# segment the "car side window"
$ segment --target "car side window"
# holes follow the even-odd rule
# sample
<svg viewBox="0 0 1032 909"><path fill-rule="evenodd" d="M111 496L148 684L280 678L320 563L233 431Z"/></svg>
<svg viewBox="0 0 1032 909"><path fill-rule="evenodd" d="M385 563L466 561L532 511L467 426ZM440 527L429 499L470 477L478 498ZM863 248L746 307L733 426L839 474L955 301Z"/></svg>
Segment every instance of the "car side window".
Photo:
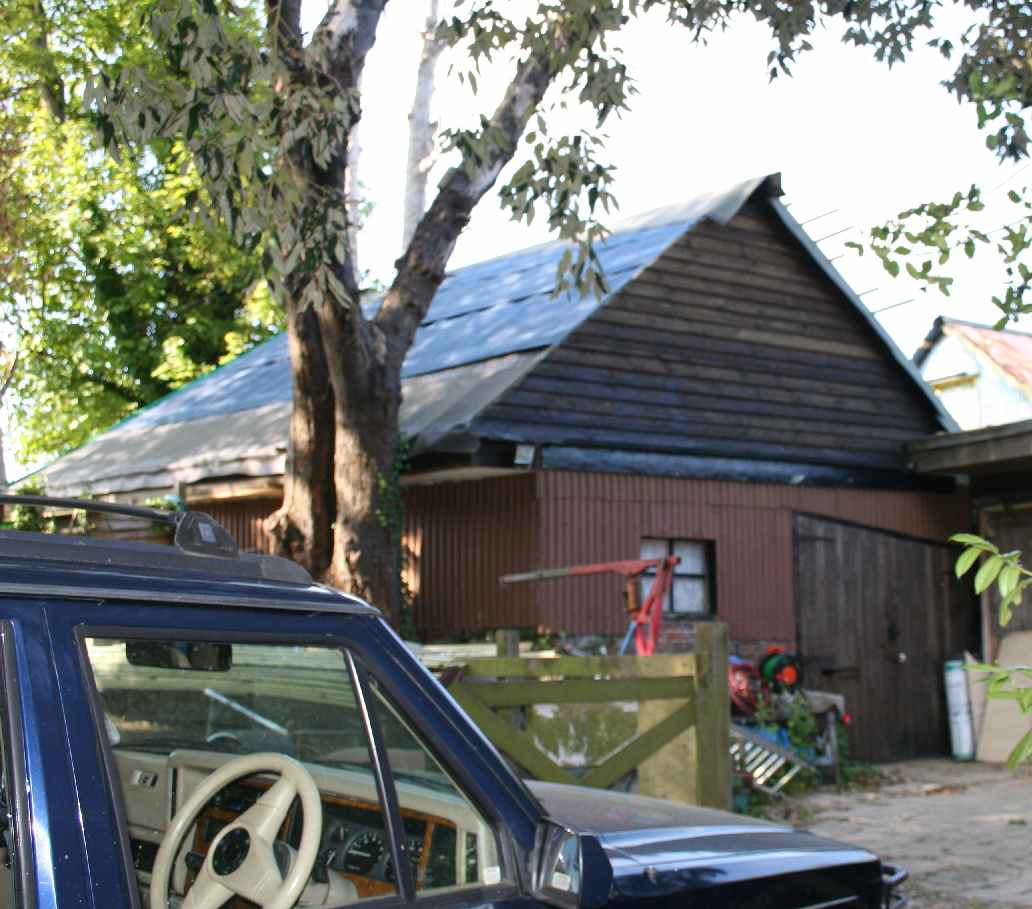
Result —
<svg viewBox="0 0 1032 909"><path fill-rule="evenodd" d="M417 897L501 883L504 877L498 838L494 827L441 763L405 717L400 707L394 704L374 679L370 678L371 699L370 710L375 712L382 732L387 761L391 769L404 824L405 850L411 863Z"/></svg>
<svg viewBox="0 0 1032 909"><path fill-rule="evenodd" d="M263 905L276 893L266 892L298 878L300 905L341 906L363 899L397 895L386 814L348 654L335 646L300 646L288 641L178 640L89 636L83 644L99 698L98 730L110 746L143 905L152 905L151 888L170 902L203 885L211 892L194 900L216 900L224 891ZM271 856L277 867L264 867L262 855ZM256 836L270 847L251 846ZM320 812L305 809L318 803Z"/></svg>

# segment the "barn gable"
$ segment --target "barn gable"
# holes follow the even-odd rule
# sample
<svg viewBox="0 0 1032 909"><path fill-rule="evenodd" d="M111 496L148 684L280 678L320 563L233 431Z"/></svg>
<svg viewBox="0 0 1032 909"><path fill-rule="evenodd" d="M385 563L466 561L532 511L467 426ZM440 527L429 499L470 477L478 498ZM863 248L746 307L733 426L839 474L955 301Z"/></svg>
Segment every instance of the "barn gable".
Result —
<svg viewBox="0 0 1032 909"><path fill-rule="evenodd" d="M906 464L904 442L942 429L945 421L895 349L874 329L861 306L790 229L791 220L768 186L760 188L726 225L707 219L679 238L652 264L577 327L514 387L497 400L472 426L475 436L542 445L543 465L736 478L894 484Z"/></svg>

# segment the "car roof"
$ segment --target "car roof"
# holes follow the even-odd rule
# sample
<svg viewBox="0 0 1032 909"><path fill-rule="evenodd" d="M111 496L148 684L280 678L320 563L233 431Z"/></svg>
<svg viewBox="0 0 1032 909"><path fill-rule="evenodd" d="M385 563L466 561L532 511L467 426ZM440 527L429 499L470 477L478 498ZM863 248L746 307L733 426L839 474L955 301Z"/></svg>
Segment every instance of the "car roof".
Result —
<svg viewBox="0 0 1032 909"><path fill-rule="evenodd" d="M190 604L212 606L233 606L378 616L379 611L358 598L314 582L302 567L288 560L262 554L208 555L184 551L178 547L144 542L15 531L0 531L0 594L79 600L129 600L141 604Z"/></svg>

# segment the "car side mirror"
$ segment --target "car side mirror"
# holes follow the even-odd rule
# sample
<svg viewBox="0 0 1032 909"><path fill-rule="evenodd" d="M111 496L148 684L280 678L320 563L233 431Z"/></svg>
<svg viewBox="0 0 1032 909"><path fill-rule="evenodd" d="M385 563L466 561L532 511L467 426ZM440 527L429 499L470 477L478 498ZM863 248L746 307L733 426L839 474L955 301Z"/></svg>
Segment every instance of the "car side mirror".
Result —
<svg viewBox="0 0 1032 909"><path fill-rule="evenodd" d="M597 837L578 833L552 820L544 819L538 827L532 859L532 895L537 899L558 909L601 909L609 902L613 876L612 866Z"/></svg>

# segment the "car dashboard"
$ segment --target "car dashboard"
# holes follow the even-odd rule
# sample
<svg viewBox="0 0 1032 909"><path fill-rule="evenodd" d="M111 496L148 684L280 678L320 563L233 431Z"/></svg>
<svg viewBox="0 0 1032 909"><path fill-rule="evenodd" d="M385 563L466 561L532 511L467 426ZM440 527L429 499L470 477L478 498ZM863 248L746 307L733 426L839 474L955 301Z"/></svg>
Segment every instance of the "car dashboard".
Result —
<svg viewBox="0 0 1032 909"><path fill-rule="evenodd" d="M351 881L359 899L396 893L396 871L376 791L370 773L306 764L321 793L323 815L319 854L312 875L317 881L331 871ZM405 844L417 891L427 889L439 890L479 881L487 835L482 821L458 797L396 780ZM202 780L231 756L199 751L176 751L166 757L115 748L115 759L123 790L132 845L132 859L145 899L156 854L169 820ZM171 879L174 890L185 894L219 831L251 807L274 780L260 775L239 780L226 786L203 807L176 861ZM297 801L278 832L280 841L296 848L304 821ZM241 907L251 905L238 897L230 906Z"/></svg>

